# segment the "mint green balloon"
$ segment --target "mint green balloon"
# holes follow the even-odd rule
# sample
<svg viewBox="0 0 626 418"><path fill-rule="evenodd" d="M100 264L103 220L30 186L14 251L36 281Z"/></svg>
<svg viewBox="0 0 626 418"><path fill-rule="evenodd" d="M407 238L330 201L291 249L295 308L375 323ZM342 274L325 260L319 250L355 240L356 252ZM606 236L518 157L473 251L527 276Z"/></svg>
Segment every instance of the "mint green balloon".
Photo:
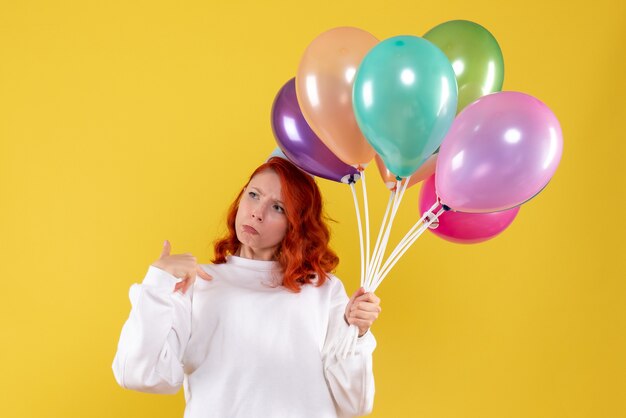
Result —
<svg viewBox="0 0 626 418"><path fill-rule="evenodd" d="M418 169L439 147L455 116L457 105L457 85L454 71L446 55L437 47L425 39L413 36L396 36L383 41L371 49L362 61L356 74L353 89L353 108L357 123L367 140L381 157L389 170L397 176L408 177Z"/></svg>

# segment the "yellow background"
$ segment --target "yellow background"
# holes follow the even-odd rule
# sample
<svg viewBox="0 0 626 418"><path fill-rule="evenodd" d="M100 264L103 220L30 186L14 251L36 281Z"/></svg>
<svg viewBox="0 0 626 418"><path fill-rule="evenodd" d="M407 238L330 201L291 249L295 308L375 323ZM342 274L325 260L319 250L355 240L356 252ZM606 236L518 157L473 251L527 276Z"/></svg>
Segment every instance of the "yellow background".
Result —
<svg viewBox="0 0 626 418"><path fill-rule="evenodd" d="M227 206L249 174L275 147L269 120L274 95L296 71L303 50L319 33L336 26L357 26L382 39L401 34L420 35L446 20L467 19L484 25L498 39L505 58L505 89L529 93L548 104L563 127L564 155L550 186L523 207L512 226L493 241L471 246L450 244L427 233L415 244L378 291L384 311L373 329L379 344L374 357L377 390L373 417L484 418L626 418L626 289L624 267L624 142L626 10L622 1L577 2L533 0L506 3L489 0L433 2L401 1L230 2L98 1L3 1L0 7L0 235L2 295L0 413L1 417L182 417L184 402L182 391L173 396L136 393L118 388L110 368L120 331L129 312L128 287L141 281L150 263L158 258L164 238L171 240L173 253L192 252L202 263L210 260L212 240L220 233ZM320 180L330 216L335 217L333 244L342 258L338 271L351 294L358 285L359 251L353 203L347 186ZM373 164L367 169L373 229L377 228L388 196ZM394 241L416 220L418 188L408 190L395 227Z"/></svg>

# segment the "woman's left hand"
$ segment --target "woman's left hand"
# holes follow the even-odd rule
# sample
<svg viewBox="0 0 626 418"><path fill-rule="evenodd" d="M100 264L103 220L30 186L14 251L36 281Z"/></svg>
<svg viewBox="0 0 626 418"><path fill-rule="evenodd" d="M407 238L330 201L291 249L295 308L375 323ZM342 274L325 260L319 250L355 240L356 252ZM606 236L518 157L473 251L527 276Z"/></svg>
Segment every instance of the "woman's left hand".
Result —
<svg viewBox="0 0 626 418"><path fill-rule="evenodd" d="M345 320L350 324L356 325L359 329L359 337L363 336L368 330L377 318L382 309L380 306L380 299L373 293L367 292L361 287L354 293L346 307L345 314Z"/></svg>

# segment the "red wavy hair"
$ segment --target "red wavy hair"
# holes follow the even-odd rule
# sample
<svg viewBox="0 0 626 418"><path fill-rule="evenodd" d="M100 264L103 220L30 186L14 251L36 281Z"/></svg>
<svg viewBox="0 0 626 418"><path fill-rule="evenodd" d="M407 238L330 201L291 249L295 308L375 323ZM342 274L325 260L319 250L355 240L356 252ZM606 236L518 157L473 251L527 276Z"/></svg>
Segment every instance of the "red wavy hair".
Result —
<svg viewBox="0 0 626 418"><path fill-rule="evenodd" d="M323 214L321 193L314 179L287 160L279 157L273 157L253 171L246 186L255 175L266 170L272 170L279 176L288 224L286 235L274 254L274 258L281 265L283 272L282 285L292 291L298 293L303 285L312 283L314 278L318 277L317 286L321 286L327 278L327 273L334 271L339 262L339 257L329 248L330 231L326 223L327 217ZM226 263L226 256L236 254L241 244L236 236L235 219L244 189L242 189L230 207L227 216L227 236L215 241L213 263L217 264Z"/></svg>

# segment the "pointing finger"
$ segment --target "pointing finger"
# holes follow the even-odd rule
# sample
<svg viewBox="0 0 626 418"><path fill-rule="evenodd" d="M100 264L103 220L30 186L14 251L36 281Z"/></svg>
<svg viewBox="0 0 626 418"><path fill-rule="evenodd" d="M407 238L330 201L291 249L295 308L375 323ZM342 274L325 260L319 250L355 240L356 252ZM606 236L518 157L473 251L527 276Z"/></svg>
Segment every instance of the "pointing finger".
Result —
<svg viewBox="0 0 626 418"><path fill-rule="evenodd" d="M207 280L212 280L212 276L210 275L199 266L197 266L196 270L198 274L202 279Z"/></svg>
<svg viewBox="0 0 626 418"><path fill-rule="evenodd" d="M171 250L170 244L168 240L165 240L160 257L161 259L170 254L170 248Z"/></svg>

